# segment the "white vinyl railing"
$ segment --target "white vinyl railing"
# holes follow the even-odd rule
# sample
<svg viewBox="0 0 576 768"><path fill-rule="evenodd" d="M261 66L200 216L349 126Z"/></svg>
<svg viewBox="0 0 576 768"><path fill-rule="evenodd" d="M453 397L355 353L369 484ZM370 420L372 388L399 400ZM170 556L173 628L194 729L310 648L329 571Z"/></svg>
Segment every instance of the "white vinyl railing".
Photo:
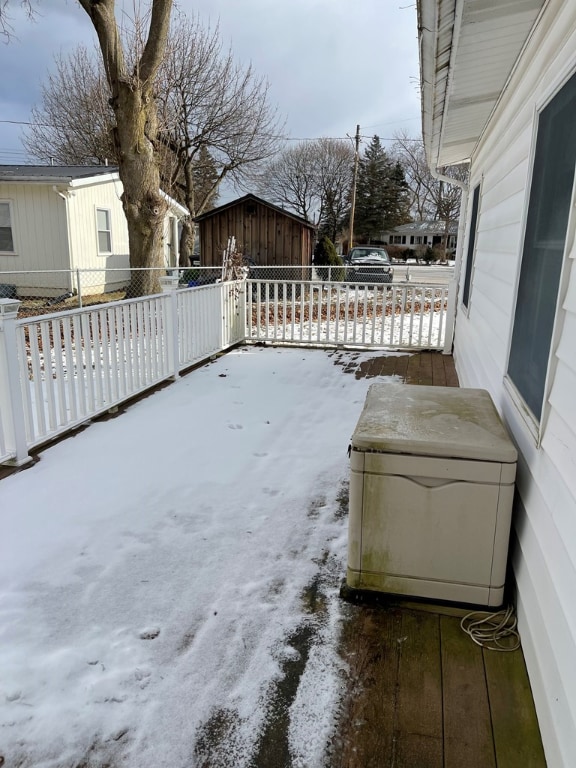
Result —
<svg viewBox="0 0 576 768"><path fill-rule="evenodd" d="M366 286L340 283L261 281L248 281L247 300L247 340L282 343L423 349L444 349L447 324L449 286L408 283L370 285Z"/></svg>
<svg viewBox="0 0 576 768"><path fill-rule="evenodd" d="M18 302L1 301L0 328L0 461L26 462L30 449L86 422L165 380L176 377L181 370L213 355L244 339L244 285L233 283L222 283L175 291L176 285L167 278L167 290L163 294L27 319L16 320ZM17 308L11 313L5 309L12 303Z"/></svg>
<svg viewBox="0 0 576 768"><path fill-rule="evenodd" d="M18 319L19 300L0 298L0 462L26 463L30 449L88 421L203 360L242 341L325 346L336 345L367 348L420 349L448 349L451 340L455 286L407 282L364 286L339 282L263 280L218 283L188 288L178 287L179 276L162 278L164 294Z"/></svg>

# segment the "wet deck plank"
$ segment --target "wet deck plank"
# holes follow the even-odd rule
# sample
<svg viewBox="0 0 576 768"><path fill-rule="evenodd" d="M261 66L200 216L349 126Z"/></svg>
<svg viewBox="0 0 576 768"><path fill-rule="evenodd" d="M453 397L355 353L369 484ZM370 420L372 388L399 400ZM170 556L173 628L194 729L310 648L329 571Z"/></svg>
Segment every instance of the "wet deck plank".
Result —
<svg viewBox="0 0 576 768"><path fill-rule="evenodd" d="M382 597L380 605L350 605L347 609L344 656L350 668L349 675L350 686L339 717L338 734L330 759L330 768L493 768L545 768L546 764L522 651L502 653L480 649L460 628L460 617L466 613L464 608L404 602Z"/></svg>
<svg viewBox="0 0 576 768"><path fill-rule="evenodd" d="M494 742L496 751L498 768L541 768L546 765L537 719L523 656L521 652L504 653L484 651L484 660L489 698L493 721Z"/></svg>
<svg viewBox="0 0 576 768"><path fill-rule="evenodd" d="M463 642L460 619L456 617L441 616L440 625L442 650L444 738L444 768L459 768L472 765L476 762L488 768L495 768L496 764L491 724L491 717L488 694L486 686L482 649L467 638L469 642Z"/></svg>

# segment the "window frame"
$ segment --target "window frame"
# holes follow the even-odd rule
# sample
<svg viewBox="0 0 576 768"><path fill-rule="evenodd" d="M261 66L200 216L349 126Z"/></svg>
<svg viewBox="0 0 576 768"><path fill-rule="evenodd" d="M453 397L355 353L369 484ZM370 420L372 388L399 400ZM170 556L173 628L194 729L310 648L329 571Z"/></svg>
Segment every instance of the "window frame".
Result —
<svg viewBox="0 0 576 768"><path fill-rule="evenodd" d="M7 204L8 206L12 244L12 250L0 250L0 256L16 256L18 253L14 223L14 203L12 199L2 198L0 200L0 204Z"/></svg>
<svg viewBox="0 0 576 768"><path fill-rule="evenodd" d="M464 266L461 299L460 300L464 313L469 316L471 305L471 298L473 282L473 277L477 248L478 230L480 215L482 192L482 177L472 189L472 194L470 200L470 224L468 230L468 236L466 244L466 261Z"/></svg>
<svg viewBox="0 0 576 768"><path fill-rule="evenodd" d="M113 254L112 220L112 211L110 208L106 208L102 206L95 206L96 232L97 252L99 256L107 257ZM109 244L109 250L106 251L101 249L100 244L100 233L104 233L104 232L108 234ZM107 218L108 229L101 229L99 222L99 212L106 212Z"/></svg>
<svg viewBox="0 0 576 768"><path fill-rule="evenodd" d="M512 320L509 331L508 346L504 379L504 387L539 449L551 408L548 402L557 363L555 356L560 339L564 316L563 305L567 293L570 274L571 259L567 258L569 249L574 247L574 231L576 227L576 169L573 178L564 238L562 258L558 280L555 311L550 334L550 343L543 386L540 416L534 414L514 381L509 374L509 370L520 285L526 240L529 230L529 221L532 186L534 178L541 115L573 77L576 77L576 70L571 69L555 82L554 87L533 106L532 134L529 158L529 173L526 185L528 192L525 199L522 224L523 230L519 263L517 269Z"/></svg>

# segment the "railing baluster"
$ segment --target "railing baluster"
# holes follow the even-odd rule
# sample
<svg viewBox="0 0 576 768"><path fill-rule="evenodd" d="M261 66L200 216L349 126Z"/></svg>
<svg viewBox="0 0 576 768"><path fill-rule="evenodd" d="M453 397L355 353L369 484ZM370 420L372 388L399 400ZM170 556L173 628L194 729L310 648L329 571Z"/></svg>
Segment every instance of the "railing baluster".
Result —
<svg viewBox="0 0 576 768"><path fill-rule="evenodd" d="M66 374L64 379L64 383L68 393L68 401L70 413L70 418L74 421L78 421L77 384L78 378L77 376L75 355L73 349L70 317L64 317L62 321L65 361L66 359Z"/></svg>

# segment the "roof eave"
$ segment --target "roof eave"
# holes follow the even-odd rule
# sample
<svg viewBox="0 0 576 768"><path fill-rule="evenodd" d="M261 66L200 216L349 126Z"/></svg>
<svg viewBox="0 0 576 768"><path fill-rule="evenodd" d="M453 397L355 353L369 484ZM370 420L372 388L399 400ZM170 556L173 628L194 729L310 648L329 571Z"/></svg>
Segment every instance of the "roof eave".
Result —
<svg viewBox="0 0 576 768"><path fill-rule="evenodd" d="M427 158L432 169L468 162L479 142L513 74L543 11L545 0L512 0L502 5L496 0L473 1L467 0L417 0L418 11L423 140ZM486 59L486 40L492 41L490 66L482 66Z"/></svg>

